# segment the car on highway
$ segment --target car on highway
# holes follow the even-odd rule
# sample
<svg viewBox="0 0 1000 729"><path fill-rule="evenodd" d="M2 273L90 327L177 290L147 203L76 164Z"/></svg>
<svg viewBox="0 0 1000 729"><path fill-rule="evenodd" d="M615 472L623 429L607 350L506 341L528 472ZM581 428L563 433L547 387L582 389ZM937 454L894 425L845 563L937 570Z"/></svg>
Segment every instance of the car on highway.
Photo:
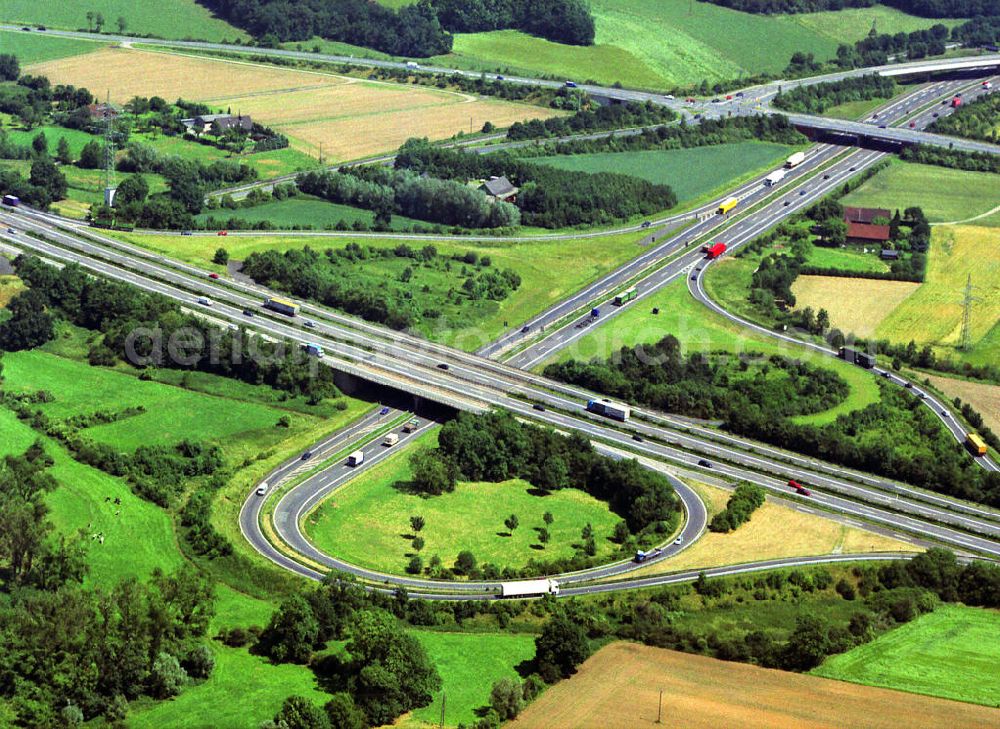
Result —
<svg viewBox="0 0 1000 729"><path fill-rule="evenodd" d="M226 236L228 235L228 231L226 230L220 230L217 232L217 236Z"/></svg>
<svg viewBox="0 0 1000 729"><path fill-rule="evenodd" d="M696 274L692 274L690 277L690 280L697 280L697 276Z"/></svg>
<svg viewBox="0 0 1000 729"><path fill-rule="evenodd" d="M785 200L782 205L786 207L790 205L790 201L789 200Z"/></svg>
<svg viewBox="0 0 1000 729"><path fill-rule="evenodd" d="M939 117L939 113L937 112L935 112L931 115L935 118L937 118Z"/></svg>
<svg viewBox="0 0 1000 729"><path fill-rule="evenodd" d="M882 129L886 129L888 125L882 124L878 126L880 127L878 128Z"/></svg>
<svg viewBox="0 0 1000 729"><path fill-rule="evenodd" d="M256 495L262 496L266 494L268 489L268 482L262 482L256 490Z"/></svg>
<svg viewBox="0 0 1000 729"><path fill-rule="evenodd" d="M850 166L849 171L853 172L856 171L856 167L851 167Z"/></svg>
<svg viewBox="0 0 1000 729"><path fill-rule="evenodd" d="M712 463L709 461L705 459L699 459L698 464L700 466L707 468L712 468Z"/></svg>
<svg viewBox="0 0 1000 729"><path fill-rule="evenodd" d="M577 88L577 84L574 82L570 81L566 81L565 83L565 87L570 88Z"/></svg>
<svg viewBox="0 0 1000 729"><path fill-rule="evenodd" d="M634 434L632 437L633 440L637 442L644 442L644 441L643 437L638 434Z"/></svg>
<svg viewBox="0 0 1000 729"><path fill-rule="evenodd" d="M910 382L906 382L904 386L907 389L911 389L913 388L913 384Z"/></svg>
<svg viewBox="0 0 1000 729"><path fill-rule="evenodd" d="M317 326L315 322L311 320L305 320L304 322L304 326L308 328L316 328L316 325Z"/></svg>
<svg viewBox="0 0 1000 729"><path fill-rule="evenodd" d="M687 103L695 103L696 101L696 99L692 97L689 97L685 99L686 104Z"/></svg>
<svg viewBox="0 0 1000 729"><path fill-rule="evenodd" d="M948 411L942 409L941 414L944 418L946 418L950 417Z"/></svg>
<svg viewBox="0 0 1000 729"><path fill-rule="evenodd" d="M439 363L438 365L437 363L437 368L446 371L450 369L450 366L446 363Z"/></svg>
<svg viewBox="0 0 1000 729"><path fill-rule="evenodd" d="M799 193L800 196L804 196L806 194L807 190L803 189L804 190L800 190Z"/></svg>
<svg viewBox="0 0 1000 729"><path fill-rule="evenodd" d="M546 411L544 405L536 403L532 406L534 410L542 412Z"/></svg>
<svg viewBox="0 0 1000 729"><path fill-rule="evenodd" d="M678 536L673 542L673 544L678 545L682 544L684 540L682 536Z"/></svg>
<svg viewBox="0 0 1000 729"><path fill-rule="evenodd" d="M911 121L909 124L909 128L913 129L916 128L916 123L915 121Z"/></svg>
<svg viewBox="0 0 1000 729"><path fill-rule="evenodd" d="M665 99L670 100L674 100L675 98L674 96L670 94L666 94L664 97Z"/></svg>
<svg viewBox="0 0 1000 729"><path fill-rule="evenodd" d="M36 29L39 31L45 31L47 30L46 26L42 25L38 25Z"/></svg>
<svg viewBox="0 0 1000 729"><path fill-rule="evenodd" d="M30 33L31 28L26 26L25 26L20 29L23 31L29 31Z"/></svg>
<svg viewBox="0 0 1000 729"><path fill-rule="evenodd" d="M505 77L502 75L497 75L496 78L496 80L501 81L505 80Z"/></svg>
<svg viewBox="0 0 1000 729"><path fill-rule="evenodd" d="M212 272L208 276L209 278L214 280L218 280L221 276L217 273Z"/></svg>
<svg viewBox="0 0 1000 729"><path fill-rule="evenodd" d="M252 310L248 309L244 309L242 312L243 315L247 317L253 317L256 313Z"/></svg>
<svg viewBox="0 0 1000 729"><path fill-rule="evenodd" d="M823 179L825 180L830 179L830 175L831 174L827 173L823 175Z"/></svg>
<svg viewBox="0 0 1000 729"><path fill-rule="evenodd" d="M382 407L379 414L383 416L388 414L391 408L387 407Z"/></svg>
<svg viewBox="0 0 1000 729"><path fill-rule="evenodd" d="M651 221L644 221L641 225L640 227L644 229L650 227L651 225Z"/></svg>
<svg viewBox="0 0 1000 729"><path fill-rule="evenodd" d="M306 450L302 455L300 459L304 461L309 459L313 456L313 452L309 450Z"/></svg>
<svg viewBox="0 0 1000 729"><path fill-rule="evenodd" d="M10 234L15 234L18 232L12 227L8 227L7 229L7 233Z"/></svg>
<svg viewBox="0 0 1000 729"><path fill-rule="evenodd" d="M211 307L212 305L211 300L206 297L198 297L197 303L204 306Z"/></svg>
<svg viewBox="0 0 1000 729"><path fill-rule="evenodd" d="M521 333L528 333L531 329L531 325L525 325L520 329Z"/></svg>
<svg viewBox="0 0 1000 729"><path fill-rule="evenodd" d="M191 236L193 235L192 231L186 230L184 231L182 231L181 235L184 236Z"/></svg>

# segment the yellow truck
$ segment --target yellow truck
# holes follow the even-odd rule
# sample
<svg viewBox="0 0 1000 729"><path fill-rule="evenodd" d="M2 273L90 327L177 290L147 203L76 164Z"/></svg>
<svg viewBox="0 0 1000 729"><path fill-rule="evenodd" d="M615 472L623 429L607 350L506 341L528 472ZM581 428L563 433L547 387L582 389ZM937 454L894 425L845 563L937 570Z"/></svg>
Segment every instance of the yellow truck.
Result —
<svg viewBox="0 0 1000 729"><path fill-rule="evenodd" d="M717 210L717 214L723 215L727 214L733 210L738 204L738 199L734 197L731 197L722 202Z"/></svg>
<svg viewBox="0 0 1000 729"><path fill-rule="evenodd" d="M983 439L976 433L967 433L966 445L975 456L985 456L987 452L987 445Z"/></svg>

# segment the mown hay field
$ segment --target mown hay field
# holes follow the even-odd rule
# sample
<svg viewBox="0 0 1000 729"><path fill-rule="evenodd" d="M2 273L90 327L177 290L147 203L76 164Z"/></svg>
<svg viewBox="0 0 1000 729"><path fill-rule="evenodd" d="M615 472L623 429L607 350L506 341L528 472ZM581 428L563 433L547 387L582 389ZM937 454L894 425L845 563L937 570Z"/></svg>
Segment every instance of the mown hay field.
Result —
<svg viewBox="0 0 1000 729"><path fill-rule="evenodd" d="M882 551L919 551L913 544L900 540L841 523L815 513L806 513L775 502L769 493L765 504L752 514L751 519L733 532L727 534L708 532L676 556L639 569L635 575L650 575L692 569L713 567L758 560L830 554ZM710 516L723 510L732 492L718 487L700 483L694 485L708 507Z"/></svg>
<svg viewBox="0 0 1000 729"><path fill-rule="evenodd" d="M1000 385L989 384L939 376L928 376L933 386L951 398L957 397L966 402L982 415L985 426L1000 434Z"/></svg>
<svg viewBox="0 0 1000 729"><path fill-rule="evenodd" d="M289 136L293 149L315 155L321 150L328 161L345 161L394 150L409 137L447 138L458 133L478 132L487 120L499 127L534 118L548 118L560 111L424 87L364 81L322 72L282 69L245 62L122 48L110 48L77 57L33 65L30 72L48 76L54 82L86 87L99 96L109 92L113 102L123 103L135 96L160 96L172 101L178 98L203 102L219 112L242 113Z"/></svg>
<svg viewBox="0 0 1000 729"><path fill-rule="evenodd" d="M607 729L653 726L657 719L659 693L662 689L663 725L690 728L744 727L811 728L856 726L871 729L962 727L1000 727L1000 713L995 709L780 671L618 641L603 648L585 662L575 676L548 689L509 726L519 729L600 726Z"/></svg>
<svg viewBox="0 0 1000 729"><path fill-rule="evenodd" d="M864 337L874 334L881 322L898 306L920 288L920 284L909 282L827 276L802 275L795 280L792 290L795 295L797 308L811 307L816 311L826 309L830 317L831 324L845 332Z"/></svg>

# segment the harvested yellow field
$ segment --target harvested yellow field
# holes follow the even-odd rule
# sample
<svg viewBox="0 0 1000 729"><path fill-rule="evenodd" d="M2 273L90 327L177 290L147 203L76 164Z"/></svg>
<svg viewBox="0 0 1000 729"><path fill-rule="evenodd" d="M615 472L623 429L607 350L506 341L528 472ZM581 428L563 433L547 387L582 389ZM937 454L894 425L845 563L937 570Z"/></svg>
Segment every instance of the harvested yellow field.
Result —
<svg viewBox="0 0 1000 729"><path fill-rule="evenodd" d="M576 675L548 689L508 726L518 729L564 729L577 728L628 729L656 725L662 690L662 726L690 729L716 729L720 727L751 727L820 729L846 727L927 729L976 727L982 729L1000 727L1000 712L993 708L753 666L618 641L604 647L582 664Z"/></svg>
<svg viewBox="0 0 1000 729"><path fill-rule="evenodd" d="M950 398L960 397L962 401L970 404L983 418L985 425L996 433L1000 433L1000 386L939 376L929 376L932 385Z"/></svg>
<svg viewBox="0 0 1000 729"><path fill-rule="evenodd" d="M254 93L347 83L348 79L330 75L282 69L245 63L123 48L105 48L95 52L34 65L29 68L30 72L47 76L54 83L71 84L87 88L102 99L108 91L113 102L121 104L136 96L159 96L172 101L178 98L200 101L219 97L222 90L228 97Z"/></svg>
<svg viewBox="0 0 1000 729"><path fill-rule="evenodd" d="M676 556L639 569L633 574L640 576L777 558L831 554L894 551L921 551L915 545L831 520L817 514L807 513L774 503L769 493L765 504L752 515L751 520L729 534L708 532ZM731 493L725 489L697 483L696 488L713 515L724 508Z"/></svg>
<svg viewBox="0 0 1000 729"><path fill-rule="evenodd" d="M879 323L876 333L881 337L904 343L912 339L919 343L952 349L959 343L963 309L961 303L967 278L971 275L976 301L974 305L971 326L973 346L984 349L982 356L996 363L997 346L1000 342L1000 229L972 226L939 226L934 228L928 264L927 279L912 296L907 298Z"/></svg>
<svg viewBox="0 0 1000 729"><path fill-rule="evenodd" d="M106 48L93 53L33 65L30 71L48 76L55 83L71 84L88 88L102 98L109 89L112 101L122 104L135 96L159 96L171 100L179 98L206 103L216 111L246 114L288 136L294 148L315 155L321 150L328 161L345 161L394 150L410 137L446 139L460 132L478 132L487 120L499 127L534 118L546 118L562 113L552 109L477 97L453 91L385 82L364 81L319 71L288 70L245 62L121 48Z"/></svg>
<svg viewBox="0 0 1000 729"><path fill-rule="evenodd" d="M816 311L822 308L827 310L833 327L860 337L868 337L874 334L879 324L898 306L916 291L921 285L910 282L824 276L801 275L797 278L792 286L797 308L811 307Z"/></svg>

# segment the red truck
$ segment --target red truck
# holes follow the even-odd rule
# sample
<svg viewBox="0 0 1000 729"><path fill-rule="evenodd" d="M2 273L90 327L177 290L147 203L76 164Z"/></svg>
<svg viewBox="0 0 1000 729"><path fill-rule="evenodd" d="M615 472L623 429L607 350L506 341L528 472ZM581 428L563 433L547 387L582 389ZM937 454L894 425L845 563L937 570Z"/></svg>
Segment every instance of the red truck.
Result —
<svg viewBox="0 0 1000 729"><path fill-rule="evenodd" d="M811 496L811 492L805 488L800 484L794 480L789 480L788 486L793 489L799 494L805 496Z"/></svg>
<svg viewBox="0 0 1000 729"><path fill-rule="evenodd" d="M712 245L707 245L703 246L702 251L706 254L706 258L711 259L719 258L727 249L727 244L720 242L718 242Z"/></svg>
<svg viewBox="0 0 1000 729"><path fill-rule="evenodd" d="M962 103L962 99L957 96L952 99L951 104L951 108L956 108L960 107Z"/></svg>

